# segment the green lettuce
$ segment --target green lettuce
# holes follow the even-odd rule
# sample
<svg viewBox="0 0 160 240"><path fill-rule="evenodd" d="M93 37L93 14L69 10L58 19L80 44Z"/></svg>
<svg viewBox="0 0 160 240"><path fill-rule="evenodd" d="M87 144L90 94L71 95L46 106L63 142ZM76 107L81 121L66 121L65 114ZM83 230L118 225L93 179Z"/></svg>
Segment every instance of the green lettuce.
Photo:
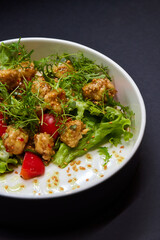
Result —
<svg viewBox="0 0 160 240"><path fill-rule="evenodd" d="M2 140L0 140L0 174L2 174L6 172L10 172L13 171L13 165L17 166L18 162L18 160L14 158L11 158L8 152L6 151L4 146Z"/></svg>
<svg viewBox="0 0 160 240"><path fill-rule="evenodd" d="M99 123L98 119L92 116L87 116L82 120L86 123L86 127L90 129L89 130L87 134L80 140L78 146L74 148L71 148L64 143L61 143L59 149L55 155L53 159L53 162L62 168L66 167L66 165L77 157L84 155L86 152L102 142L107 136L109 141L115 144L119 143L122 138L127 141L132 137L132 133L131 133L127 131L127 127L131 125L131 123L130 119L125 118L122 112L114 108L107 106L106 109L106 113L100 122Z"/></svg>
<svg viewBox="0 0 160 240"><path fill-rule="evenodd" d="M99 154L104 156L104 166L107 164L112 156L112 155L109 154L108 149L107 147L99 147L98 150Z"/></svg>

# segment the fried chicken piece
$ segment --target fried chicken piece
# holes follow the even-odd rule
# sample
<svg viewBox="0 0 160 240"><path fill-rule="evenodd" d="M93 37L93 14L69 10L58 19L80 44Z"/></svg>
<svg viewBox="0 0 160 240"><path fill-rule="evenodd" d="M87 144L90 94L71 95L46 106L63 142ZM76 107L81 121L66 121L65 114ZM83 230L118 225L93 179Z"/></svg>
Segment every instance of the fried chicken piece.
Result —
<svg viewBox="0 0 160 240"><path fill-rule="evenodd" d="M42 76L39 76L33 83L31 91L34 93L38 93L39 97L45 99L43 100L47 103L46 104L45 108L52 109L57 113L61 113L62 112L62 108L61 103L67 101L66 99L65 92L64 90L60 88L57 90L52 90L50 85L48 84ZM40 115L40 108L39 110L37 106L37 114Z"/></svg>
<svg viewBox="0 0 160 240"><path fill-rule="evenodd" d="M57 113L61 113L62 111L61 102L63 102L63 103L67 101L65 94L65 91L63 89L59 88L58 90L53 90L49 92L45 95L44 100L44 101L49 104L46 106L48 109L52 109Z"/></svg>
<svg viewBox="0 0 160 240"><path fill-rule="evenodd" d="M6 84L8 89L12 91L13 90L18 86L21 81L21 77L19 71L15 69L8 69L6 70L0 70L0 81L4 84Z"/></svg>
<svg viewBox="0 0 160 240"><path fill-rule="evenodd" d="M60 78L62 77L66 77L68 73L73 72L74 70L74 69L70 61L69 60L65 63L59 63L58 65L54 65L53 68L53 73L54 73L56 77Z"/></svg>
<svg viewBox="0 0 160 240"><path fill-rule="evenodd" d="M38 94L40 98L44 98L47 93L51 91L51 86L45 81L44 77L40 76L37 76L39 77L35 80L33 82L31 91L34 93L38 93Z"/></svg>
<svg viewBox="0 0 160 240"><path fill-rule="evenodd" d="M45 160L49 161L51 159L52 155L56 154L55 153L55 151L51 148L54 146L54 142L52 136L51 138L50 134L44 133L39 133L41 134L37 134L34 136L35 150L35 151L42 155L42 158Z"/></svg>
<svg viewBox="0 0 160 240"><path fill-rule="evenodd" d="M79 142L79 141L83 136L85 134L88 132L88 129L85 128L85 124L82 121L78 120L72 120L74 121L70 121L65 124L64 130L60 137L60 140L70 147L73 148L77 146Z"/></svg>
<svg viewBox="0 0 160 240"><path fill-rule="evenodd" d="M17 129L10 125L11 126L8 126L6 131L2 136L3 143L5 147L7 152L17 155L22 154L29 137L27 133L22 129L21 128Z"/></svg>
<svg viewBox="0 0 160 240"><path fill-rule="evenodd" d="M19 85L22 88L26 87L25 86L23 83L24 79L29 80L30 80L35 76L36 70L34 68L34 64L32 63L27 62L23 62L17 69L10 69L0 70L0 80L2 83L7 85L8 90L12 91L13 90Z"/></svg>
<svg viewBox="0 0 160 240"><path fill-rule="evenodd" d="M82 88L84 97L88 99L94 100L96 101L100 101L104 99L106 101L107 101L107 97L105 96L104 95L106 91L108 92L109 96L115 97L114 96L116 92L115 88L113 84L109 79L105 78L103 79L93 79L92 82L91 82L87 84Z"/></svg>
<svg viewBox="0 0 160 240"><path fill-rule="evenodd" d="M22 62L21 65L20 69L19 67L18 70L20 72L22 79L23 77L28 81L29 81L35 76L36 72L35 67L34 69L34 64L33 62L29 63L31 62Z"/></svg>

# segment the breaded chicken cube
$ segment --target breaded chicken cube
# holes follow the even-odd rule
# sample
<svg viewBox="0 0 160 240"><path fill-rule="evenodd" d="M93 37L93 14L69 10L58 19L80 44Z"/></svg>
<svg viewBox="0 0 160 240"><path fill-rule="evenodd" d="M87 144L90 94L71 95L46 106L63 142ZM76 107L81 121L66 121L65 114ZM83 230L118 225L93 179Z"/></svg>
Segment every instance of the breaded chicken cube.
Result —
<svg viewBox="0 0 160 240"><path fill-rule="evenodd" d="M15 69L9 69L5 70L0 70L0 82L3 82L1 83L6 84L7 88L12 91L13 90L18 86L21 81L21 77L19 71Z"/></svg>
<svg viewBox="0 0 160 240"><path fill-rule="evenodd" d="M60 140L70 147L73 148L77 146L79 142L79 141L83 136L83 135L87 133L88 129L86 129L85 125L82 121L78 120L72 120L74 121L70 121L66 123L63 131L60 137Z"/></svg>
<svg viewBox="0 0 160 240"><path fill-rule="evenodd" d="M91 82L87 84L82 88L84 97L91 100L100 101L104 99L104 101L107 101L107 97L105 95L106 92L108 92L108 95L114 97L116 92L115 88L113 84L109 79L105 78L103 79L93 79L92 82Z"/></svg>
<svg viewBox="0 0 160 240"><path fill-rule="evenodd" d="M26 144L28 141L29 137L27 133L27 132L20 128L17 129L10 125L11 126L8 126L6 131L2 136L3 143L5 147L7 152L17 155L22 154Z"/></svg>
<svg viewBox="0 0 160 240"><path fill-rule="evenodd" d="M22 62L20 66L20 68L18 68L18 70L20 73L22 78L24 78L28 81L29 81L35 76L36 72L35 67L34 69L34 64L33 62L29 63L31 62Z"/></svg>
<svg viewBox="0 0 160 240"><path fill-rule="evenodd" d="M44 77L40 76L38 76L36 80L33 81L32 87L31 91L34 93L37 93L40 98L44 98L47 93L51 91L51 86L45 81Z"/></svg>
<svg viewBox="0 0 160 240"><path fill-rule="evenodd" d="M55 153L56 152L52 149L54 145L54 143L53 139L50 134L44 133L39 133L34 136L35 150L37 152L42 155L42 158L47 161L49 161L51 158Z"/></svg>
<svg viewBox="0 0 160 240"><path fill-rule="evenodd" d="M32 63L27 62L23 62L20 66L15 69L10 69L0 70L0 81L7 86L8 90L12 91L13 90L18 86L22 87L21 88L25 86L23 83L23 80L26 79L27 81L32 79L35 75L36 71L34 68L34 64Z"/></svg>
<svg viewBox="0 0 160 240"><path fill-rule="evenodd" d="M45 95L44 100L47 103L49 103L45 106L49 109L53 109L53 111L57 112L55 113L60 113L62 112L62 108L61 103L65 103L66 101L65 91L63 89L59 88L60 89L56 90L55 89L49 92Z"/></svg>
<svg viewBox="0 0 160 240"><path fill-rule="evenodd" d="M74 70L74 69L70 61L69 60L64 63L59 63L58 65L54 65L53 68L53 72L57 78L66 77L68 73L73 72Z"/></svg>

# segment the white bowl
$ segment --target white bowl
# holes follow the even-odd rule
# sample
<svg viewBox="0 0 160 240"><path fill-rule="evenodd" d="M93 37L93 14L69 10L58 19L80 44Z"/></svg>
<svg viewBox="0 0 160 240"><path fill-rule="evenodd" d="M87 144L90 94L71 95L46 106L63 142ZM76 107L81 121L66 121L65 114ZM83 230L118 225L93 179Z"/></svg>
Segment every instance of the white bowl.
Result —
<svg viewBox="0 0 160 240"><path fill-rule="evenodd" d="M90 152L92 159L92 161L85 156L76 159L81 161L81 165L77 165L78 170L77 172L73 170L71 165L69 165L70 171L67 166L65 169L60 169L52 163L46 167L45 175L38 178L25 181L19 175L14 172L0 177L0 195L19 198L35 199L54 198L70 195L90 188L107 180L126 165L134 155L140 144L144 133L146 117L144 102L138 88L128 73L112 60L106 56L90 48L73 42L63 40L47 38L22 38L20 43L24 44L29 51L35 49L32 58L35 60L45 57L53 53L75 53L78 51L82 51L86 57L90 58L98 63L109 67L109 73L112 78L117 90L118 90L117 97L120 102L125 105L129 105L135 114L135 121L132 123L134 136L131 140L116 147L113 147L108 144L109 150L112 155L111 159L106 170L102 166L103 160L101 155L100 157L96 150ZM55 174L59 180L57 187L52 179ZM2 41L7 44L18 41L18 39L14 39L12 40ZM16 169L20 174L20 167ZM122 145L126 147L121 148Z"/></svg>

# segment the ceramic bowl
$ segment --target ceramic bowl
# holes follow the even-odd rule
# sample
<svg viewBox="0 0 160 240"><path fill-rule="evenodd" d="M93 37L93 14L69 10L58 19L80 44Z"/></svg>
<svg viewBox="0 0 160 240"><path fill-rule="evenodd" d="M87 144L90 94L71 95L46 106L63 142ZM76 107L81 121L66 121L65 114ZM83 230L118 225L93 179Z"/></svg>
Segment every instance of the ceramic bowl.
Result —
<svg viewBox="0 0 160 240"><path fill-rule="evenodd" d="M112 146L106 142L105 146L107 146L112 157L106 168L103 167L103 157L98 154L97 150L90 151L89 154L78 158L64 169L60 169L52 163L46 167L45 175L40 177L29 180L23 180L20 176L20 167L11 173L9 174L0 176L0 195L18 198L33 199L55 198L59 197L68 196L91 188L104 182L109 180L111 176L113 176L129 162L137 150L142 140L145 128L146 117L144 101L138 88L133 80L125 70L108 57L90 48L74 42L63 40L47 38L32 38L22 38L21 41L29 51L35 49L32 58L36 60L54 53L62 54L63 53L75 53L79 51L83 52L86 57L96 61L96 63L108 66L110 76L111 76L117 90L117 98L121 103L121 104L129 106L135 114L132 124L133 134L133 138L128 142L123 142L116 147ZM12 40L2 41L7 44L18 41L18 39L14 39Z"/></svg>

